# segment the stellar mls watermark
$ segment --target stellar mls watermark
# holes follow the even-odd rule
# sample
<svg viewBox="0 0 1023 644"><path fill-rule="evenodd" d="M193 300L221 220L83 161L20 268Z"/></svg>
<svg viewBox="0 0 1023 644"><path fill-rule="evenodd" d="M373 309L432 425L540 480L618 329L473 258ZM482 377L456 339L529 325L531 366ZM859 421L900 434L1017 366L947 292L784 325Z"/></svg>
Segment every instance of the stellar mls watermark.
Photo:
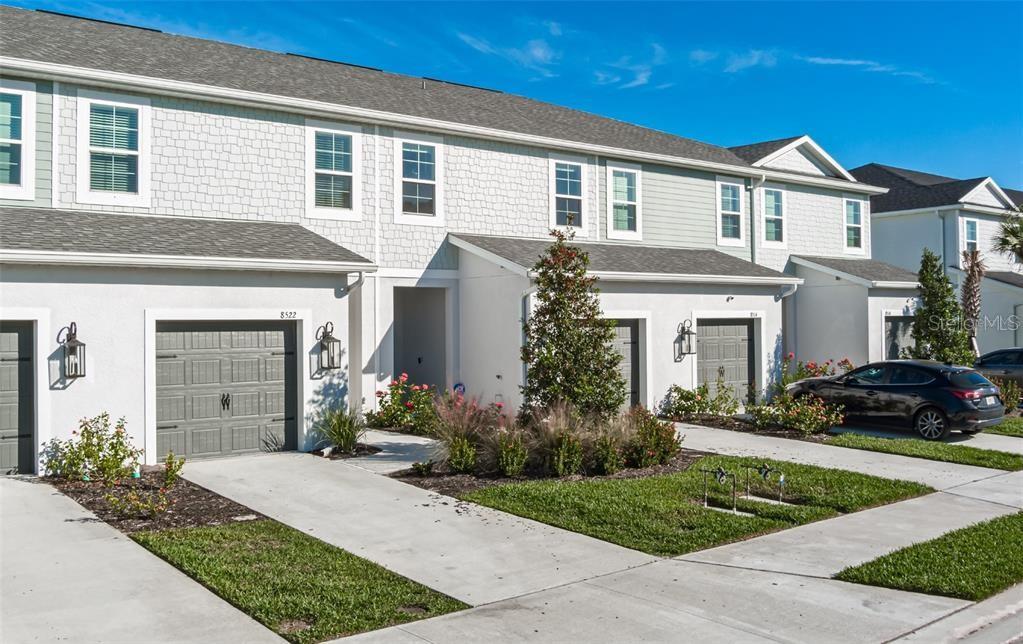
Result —
<svg viewBox="0 0 1023 644"><path fill-rule="evenodd" d="M949 319L936 316L931 316L929 320L929 328L933 330L953 328L960 328L975 332L982 331L1016 331L1023 327L1023 317L1013 314L1014 315L981 316L976 322L958 317Z"/></svg>

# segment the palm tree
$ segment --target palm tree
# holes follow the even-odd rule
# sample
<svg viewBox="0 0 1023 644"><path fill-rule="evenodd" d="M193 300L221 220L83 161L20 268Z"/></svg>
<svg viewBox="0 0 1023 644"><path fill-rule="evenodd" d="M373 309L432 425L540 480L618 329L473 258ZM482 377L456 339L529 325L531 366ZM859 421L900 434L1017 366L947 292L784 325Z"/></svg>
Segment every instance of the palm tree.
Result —
<svg viewBox="0 0 1023 644"><path fill-rule="evenodd" d="M1017 210L1008 214L1001 223L999 234L995 237L993 246L995 251L1013 256L1016 262L1023 264L1023 213Z"/></svg>
<svg viewBox="0 0 1023 644"><path fill-rule="evenodd" d="M971 347L975 357L979 357L980 353L976 335L977 326L981 312L981 284L986 271L986 267L978 250L963 251L963 267L966 274L961 288L961 305L964 321L969 337Z"/></svg>

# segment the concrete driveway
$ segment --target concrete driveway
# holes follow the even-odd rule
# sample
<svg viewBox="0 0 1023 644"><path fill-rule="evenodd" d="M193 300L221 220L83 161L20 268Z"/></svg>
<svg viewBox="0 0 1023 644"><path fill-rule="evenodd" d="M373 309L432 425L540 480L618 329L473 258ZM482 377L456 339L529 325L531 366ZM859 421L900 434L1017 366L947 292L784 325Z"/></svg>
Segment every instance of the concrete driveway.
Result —
<svg viewBox="0 0 1023 644"><path fill-rule="evenodd" d="M110 526L49 485L33 478L0 477L0 640L6 644L29 642L124 643L149 642L284 642L276 635Z"/></svg>

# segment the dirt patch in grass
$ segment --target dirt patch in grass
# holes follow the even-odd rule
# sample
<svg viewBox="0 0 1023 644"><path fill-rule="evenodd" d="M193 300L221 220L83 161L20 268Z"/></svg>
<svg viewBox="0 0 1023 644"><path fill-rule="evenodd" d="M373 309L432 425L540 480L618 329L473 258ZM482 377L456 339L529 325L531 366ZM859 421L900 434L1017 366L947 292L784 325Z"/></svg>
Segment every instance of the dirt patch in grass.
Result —
<svg viewBox="0 0 1023 644"><path fill-rule="evenodd" d="M143 494L156 494L164 484L163 467L143 467L140 479L126 479L111 487L95 481L75 481L57 478L45 479L59 490L95 514L101 519L124 533L187 527L214 526L264 518L261 514L181 478L173 485L165 490L169 503L168 509L155 517L141 516L123 516L114 512L106 498L108 494L121 496L133 490Z"/></svg>
<svg viewBox="0 0 1023 644"><path fill-rule="evenodd" d="M331 460L341 460L370 455L382 452L381 448L368 444L358 443L353 453L332 451L328 457ZM311 452L314 455L324 457L324 449L319 449Z"/></svg>
<svg viewBox="0 0 1023 644"><path fill-rule="evenodd" d="M694 450L682 449L672 460L665 464L642 468L629 468L609 476L575 476L558 479L536 473L512 478L496 474L488 475L459 474L444 469L443 465L436 465L433 473L427 476L419 476L410 469L402 470L389 475L398 480L434 492L448 496L458 497L471 492L491 487L519 483L534 480L560 480L567 481L590 480L607 480L641 478L685 471L694 463L711 453Z"/></svg>

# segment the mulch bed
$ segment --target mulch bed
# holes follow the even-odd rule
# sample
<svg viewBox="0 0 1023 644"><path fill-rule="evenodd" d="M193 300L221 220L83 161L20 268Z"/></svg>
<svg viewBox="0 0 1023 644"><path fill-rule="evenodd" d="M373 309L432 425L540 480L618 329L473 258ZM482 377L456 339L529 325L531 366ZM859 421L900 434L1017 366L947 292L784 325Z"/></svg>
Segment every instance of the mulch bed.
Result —
<svg viewBox="0 0 1023 644"><path fill-rule="evenodd" d="M371 445L361 443L357 443L355 451L351 453L333 452L327 457L331 460L341 460L374 454L382 451L381 448ZM311 452L314 455L324 457L324 450L319 449Z"/></svg>
<svg viewBox="0 0 1023 644"><path fill-rule="evenodd" d="M497 474L485 475L460 474L444 470L442 465L436 465L433 473L427 476L419 476L410 469L394 472L390 476L402 482L447 496L458 497L471 492L489 487L523 482L533 480L554 479L550 476L534 473L512 478ZM669 474L686 470L703 457L712 453L693 450L683 449L669 463L643 468L629 468L609 476L573 476L555 480L567 481L641 478Z"/></svg>
<svg viewBox="0 0 1023 644"><path fill-rule="evenodd" d="M144 531L219 525L248 520L263 519L263 515L182 478L165 491L170 503L166 511L154 517L136 516L126 517L113 512L105 497L112 493L119 496L132 489L142 492L151 493L158 491L164 483L162 467L147 466L143 468L140 478L123 480L113 487L107 487L99 481L75 481L51 477L45 480L95 514L102 520L125 533Z"/></svg>

